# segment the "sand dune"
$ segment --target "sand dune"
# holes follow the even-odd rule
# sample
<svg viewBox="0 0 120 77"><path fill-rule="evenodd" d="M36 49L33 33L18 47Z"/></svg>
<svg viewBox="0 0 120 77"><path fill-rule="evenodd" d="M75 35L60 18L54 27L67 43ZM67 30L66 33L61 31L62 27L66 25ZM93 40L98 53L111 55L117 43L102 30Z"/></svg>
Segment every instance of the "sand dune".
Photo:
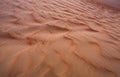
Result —
<svg viewBox="0 0 120 77"><path fill-rule="evenodd" d="M101 0L1 0L0 3L0 77L120 77L120 6L119 8L120 1L116 0L105 0L107 1Z"/></svg>

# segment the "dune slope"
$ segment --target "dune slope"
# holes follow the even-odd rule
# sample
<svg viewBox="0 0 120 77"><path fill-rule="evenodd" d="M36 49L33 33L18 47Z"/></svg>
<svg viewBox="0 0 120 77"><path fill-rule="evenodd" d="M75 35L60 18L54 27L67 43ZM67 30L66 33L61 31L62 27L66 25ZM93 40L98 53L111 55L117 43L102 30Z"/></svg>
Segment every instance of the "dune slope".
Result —
<svg viewBox="0 0 120 77"><path fill-rule="evenodd" d="M120 77L120 17L119 4L114 6L114 3L111 7L111 2L106 3L93 0L1 0L0 3L0 77Z"/></svg>

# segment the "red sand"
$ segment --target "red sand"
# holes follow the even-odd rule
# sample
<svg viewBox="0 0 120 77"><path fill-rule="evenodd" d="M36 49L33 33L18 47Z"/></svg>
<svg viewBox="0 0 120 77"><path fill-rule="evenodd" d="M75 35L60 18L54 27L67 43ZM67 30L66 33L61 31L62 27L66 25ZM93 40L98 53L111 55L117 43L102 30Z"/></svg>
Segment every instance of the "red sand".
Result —
<svg viewBox="0 0 120 77"><path fill-rule="evenodd" d="M0 3L0 77L120 77L120 13L118 5L113 4L111 7L111 3L101 2L93 0L1 0Z"/></svg>

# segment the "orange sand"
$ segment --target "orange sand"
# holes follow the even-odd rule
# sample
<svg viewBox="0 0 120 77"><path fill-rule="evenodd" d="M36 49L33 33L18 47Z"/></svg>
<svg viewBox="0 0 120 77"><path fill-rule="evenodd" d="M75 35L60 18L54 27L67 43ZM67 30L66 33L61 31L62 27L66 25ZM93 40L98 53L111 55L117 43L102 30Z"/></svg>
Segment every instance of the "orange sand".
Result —
<svg viewBox="0 0 120 77"><path fill-rule="evenodd" d="M0 77L120 77L120 10L119 3L112 4L111 2L101 1L101 2L94 0L1 0L0 3Z"/></svg>

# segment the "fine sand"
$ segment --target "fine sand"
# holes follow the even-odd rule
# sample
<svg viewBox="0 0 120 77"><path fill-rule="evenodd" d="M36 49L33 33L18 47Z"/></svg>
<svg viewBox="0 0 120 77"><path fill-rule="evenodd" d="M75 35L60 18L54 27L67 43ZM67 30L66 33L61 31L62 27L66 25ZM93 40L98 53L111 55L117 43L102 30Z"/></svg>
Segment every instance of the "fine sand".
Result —
<svg viewBox="0 0 120 77"><path fill-rule="evenodd" d="M105 0L107 1L101 0L0 0L0 77L120 77L120 5L119 7L120 1L118 0Z"/></svg>

